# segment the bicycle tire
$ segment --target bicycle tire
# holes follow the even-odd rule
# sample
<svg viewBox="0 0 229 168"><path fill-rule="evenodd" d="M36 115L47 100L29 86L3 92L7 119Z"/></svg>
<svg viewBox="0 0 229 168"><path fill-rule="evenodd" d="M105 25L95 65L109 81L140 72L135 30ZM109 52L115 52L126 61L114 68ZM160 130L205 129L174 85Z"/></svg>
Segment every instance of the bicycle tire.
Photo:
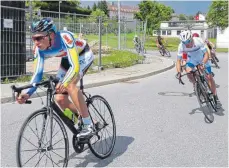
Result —
<svg viewBox="0 0 229 168"><path fill-rule="evenodd" d="M207 95L204 89L203 88L202 84L199 84L197 81L195 84L196 97L197 95L198 102L201 108L206 120L211 123L214 121L214 118L211 106L208 101ZM208 110L205 109L203 105L203 104L205 101ZM201 94L204 100L204 101L203 103L201 99L201 98Z"/></svg>
<svg viewBox="0 0 229 168"><path fill-rule="evenodd" d="M21 152L21 147L22 137L26 127L36 116L43 115L47 117L47 109L45 108L38 110L34 112L30 115L27 118L23 124L20 130L17 141L16 154L17 166L19 167L23 167L22 162L21 155L20 150ZM69 147L68 136L65 128L59 117L54 113L53 114L53 121L55 120L59 126L64 136L65 152L65 158L63 160L63 167L67 167L68 163L69 151ZM54 167L53 160L49 159L52 161L53 168ZM36 135L35 132L34 134ZM37 133L38 135L38 132Z"/></svg>
<svg viewBox="0 0 229 168"><path fill-rule="evenodd" d="M87 104L88 106L89 112L92 117L92 112L89 107L89 106L93 104L94 106L93 102L94 104L96 100L100 100L106 107L108 111L112 121L113 131L112 129L113 133L111 144L112 145L108 148L110 149L105 153L99 153L94 147L94 146L97 142L97 140L94 144L91 140L93 139L91 138L88 145L93 154L97 157L101 159L104 159L108 157L112 152L115 144L116 138L116 127L115 120L113 114L113 113L110 106L106 100L101 96L97 95L91 97L91 101ZM106 127L104 128L97 133L103 134L102 133L103 129L106 129ZM106 138L105 140L102 140L106 142ZM102 112L100 111L99 111L100 113ZM96 136L95 134L94 138ZM92 107L94 108L93 105ZM103 152L103 149L102 150Z"/></svg>
<svg viewBox="0 0 229 168"><path fill-rule="evenodd" d="M166 56L167 54L167 57L171 57L171 55L168 49L164 48L164 52Z"/></svg>
<svg viewBox="0 0 229 168"><path fill-rule="evenodd" d="M220 69L220 68L215 58L214 57L213 55L212 60L212 61L216 68Z"/></svg>
<svg viewBox="0 0 229 168"><path fill-rule="evenodd" d="M212 93L208 94L208 100L210 103L215 112L217 112L216 104L216 100L214 99L213 94L211 91L209 84L206 78L205 76L202 81L204 86L206 86L204 87L208 89L206 90L208 90ZM211 95L212 97L213 98L210 97Z"/></svg>
<svg viewBox="0 0 229 168"><path fill-rule="evenodd" d="M159 49L159 51L162 57L163 55L164 57L164 53L162 49Z"/></svg>

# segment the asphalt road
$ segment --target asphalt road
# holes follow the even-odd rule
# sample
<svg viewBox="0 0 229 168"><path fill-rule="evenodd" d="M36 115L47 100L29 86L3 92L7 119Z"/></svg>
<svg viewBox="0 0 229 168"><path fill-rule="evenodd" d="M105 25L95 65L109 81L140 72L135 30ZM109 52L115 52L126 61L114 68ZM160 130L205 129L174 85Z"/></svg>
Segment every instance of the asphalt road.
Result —
<svg viewBox="0 0 229 168"><path fill-rule="evenodd" d="M222 53L218 55L221 69L217 69L213 68L218 89L218 94L223 106L221 111L214 115L215 119L212 124L207 124L204 120L204 116L199 107L196 96L192 94L193 90L185 76L184 80L186 85L179 85L177 80L174 77L176 73L175 68L166 72L150 77L142 79L99 87L87 89L91 94L99 94L106 98L110 104L113 110L116 122L117 136L115 147L111 156L104 160L97 159L88 149L80 154L76 154L72 148L71 142L72 134L68 132L70 148L70 160L68 166L79 167L130 167L149 166L154 167L161 166L178 167L205 167L209 166L216 167L228 167L228 54ZM12 167L16 166L16 142L19 132L20 127L27 116L33 111L41 107L40 98L35 98L32 105L4 104L1 107L1 166L8 166ZM176 53L172 53L172 59L175 59Z"/></svg>

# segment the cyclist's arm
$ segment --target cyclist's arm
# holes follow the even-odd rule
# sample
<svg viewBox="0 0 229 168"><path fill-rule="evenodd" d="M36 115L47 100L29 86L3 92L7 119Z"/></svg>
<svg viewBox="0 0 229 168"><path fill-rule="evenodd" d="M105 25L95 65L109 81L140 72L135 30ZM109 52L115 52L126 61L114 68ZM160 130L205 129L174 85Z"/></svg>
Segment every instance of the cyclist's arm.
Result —
<svg viewBox="0 0 229 168"><path fill-rule="evenodd" d="M85 46L82 41L81 42L79 39L78 44L76 40L76 44L73 36L67 33L64 33L60 36L62 37L63 45L65 45L65 46L67 50L68 58L70 65L71 65L66 74L62 82L62 84L65 86L63 87L67 87L71 82L79 73L79 68L80 66L79 61L79 57L78 53L83 50L84 45ZM76 47L77 44L80 45L80 48Z"/></svg>
<svg viewBox="0 0 229 168"><path fill-rule="evenodd" d="M30 84L37 83L41 81L42 79L43 74L44 62L44 56L42 56L38 50L37 46L35 49L34 60L34 73L32 78L30 82ZM27 95L28 93L30 97L35 91L36 91L37 87L33 87L31 88L27 91Z"/></svg>
<svg viewBox="0 0 229 168"><path fill-rule="evenodd" d="M209 57L211 57L211 53L209 48L207 44L205 44L205 47L208 53Z"/></svg>
<svg viewBox="0 0 229 168"><path fill-rule="evenodd" d="M183 48L181 42L178 47L177 60L176 66L177 72L181 72L181 63L183 51Z"/></svg>
<svg viewBox="0 0 229 168"><path fill-rule="evenodd" d="M205 47L207 46L203 43L202 42L200 48L204 55L204 57L202 62L205 64L206 64L209 59L209 54L207 48L209 47Z"/></svg>

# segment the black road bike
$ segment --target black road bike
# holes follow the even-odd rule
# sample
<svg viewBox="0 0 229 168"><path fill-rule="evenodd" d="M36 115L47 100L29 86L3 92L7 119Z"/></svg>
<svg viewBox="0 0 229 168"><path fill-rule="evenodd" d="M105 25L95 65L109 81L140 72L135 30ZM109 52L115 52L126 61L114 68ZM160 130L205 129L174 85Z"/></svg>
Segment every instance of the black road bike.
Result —
<svg viewBox="0 0 229 168"><path fill-rule="evenodd" d="M205 70L200 70L199 65L197 65L194 71L192 71L189 73L184 74L180 76L181 77L175 76L179 79L179 83L183 84L184 86L184 83L181 78L182 77L188 74L192 74L195 80L195 91L198 101L199 104L205 116L205 118L208 122L212 123L214 120L213 111L217 112L217 101L213 94L211 90L207 79L206 76L207 75Z"/></svg>
<svg viewBox="0 0 229 168"><path fill-rule="evenodd" d="M162 44L159 50L160 54L163 56L171 57L171 55L168 49L163 45Z"/></svg>
<svg viewBox="0 0 229 168"><path fill-rule="evenodd" d="M112 152L115 144L116 136L116 128L114 116L110 106L106 100L101 96L97 95L91 96L90 94L86 94L83 89L83 79L80 80L80 89L85 97L89 112L90 117L93 123L93 133L90 137L78 138L77 135L82 129L83 125L82 118L79 116L78 124L74 125L73 121L66 116L54 100L55 94L55 86L58 82L58 78L50 77L48 80L31 85L31 84L20 87L12 86L13 94L15 101L15 93L20 94L22 90L29 88L42 86L47 88L46 106L36 111L29 116L27 118L21 127L17 142L16 152L17 166L20 167L67 167L69 159L69 141L66 129L64 125L65 124L73 134L72 143L74 149L76 153L80 153L86 150L85 145L86 143L93 154L97 157L103 159L109 156ZM31 104L31 100L27 100L26 103Z"/></svg>

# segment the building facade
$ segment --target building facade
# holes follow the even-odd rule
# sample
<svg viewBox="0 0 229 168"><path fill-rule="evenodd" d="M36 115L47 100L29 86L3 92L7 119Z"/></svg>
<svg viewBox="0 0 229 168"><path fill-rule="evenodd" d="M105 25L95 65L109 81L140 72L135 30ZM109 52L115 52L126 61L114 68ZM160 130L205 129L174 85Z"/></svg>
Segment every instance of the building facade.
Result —
<svg viewBox="0 0 229 168"><path fill-rule="evenodd" d="M209 28L209 27L205 19L205 16L202 14L197 15L199 16L195 16L195 20L179 20L177 15L173 15L172 19L169 21L165 21L161 22L160 29L161 30L154 30L153 32L153 36L157 36L158 34L162 36L171 37L179 37L179 35L181 32L181 31L189 29L193 32L191 33L198 33L203 39L210 38L216 38L217 34L217 30L213 28Z"/></svg>
<svg viewBox="0 0 229 168"><path fill-rule="evenodd" d="M125 6L121 5L120 8L120 13L121 19L132 20L134 19L134 14L135 12L139 12L139 11L138 7L132 6ZM117 18L118 16L118 6L113 3L109 3L108 5L109 15L110 18Z"/></svg>

